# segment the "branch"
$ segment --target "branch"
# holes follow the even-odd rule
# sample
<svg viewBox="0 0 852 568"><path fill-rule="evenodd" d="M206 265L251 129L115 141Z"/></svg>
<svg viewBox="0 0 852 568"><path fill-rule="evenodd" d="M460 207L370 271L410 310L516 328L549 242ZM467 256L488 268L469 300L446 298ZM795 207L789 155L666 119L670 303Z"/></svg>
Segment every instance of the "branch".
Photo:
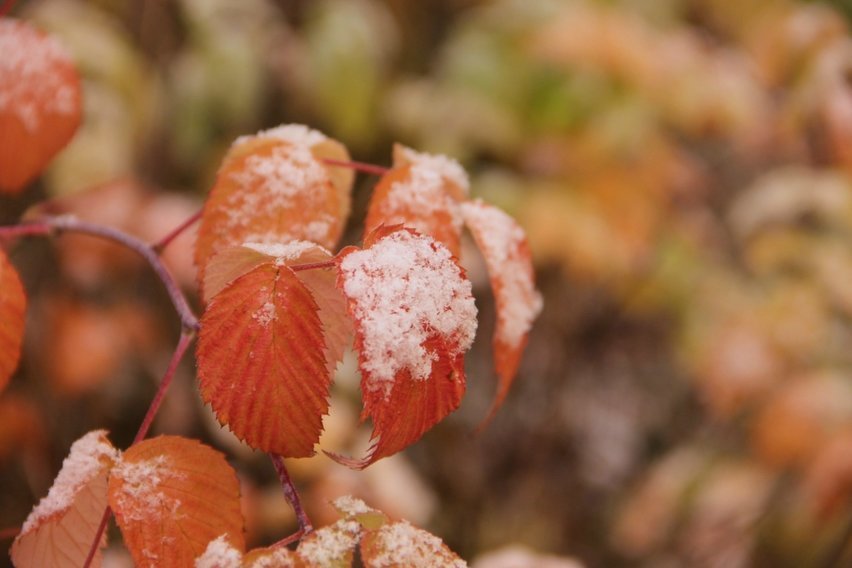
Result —
<svg viewBox="0 0 852 568"><path fill-rule="evenodd" d="M296 515L299 526L299 532L292 536L284 539L285 542L305 535L313 531L311 522L303 508L297 491L288 474L283 458L279 455L273 454L269 454L271 460L279 477L285 496L293 508Z"/></svg>
<svg viewBox="0 0 852 568"><path fill-rule="evenodd" d="M0 237L10 237L30 235L48 235L64 232L72 232L91 235L116 242L137 253L145 259L163 283L180 318L183 329L196 331L199 327L199 320L190 307L178 284L162 262L154 247L133 236L114 228L95 224L80 220L72 216L58 216L17 225L0 227Z"/></svg>

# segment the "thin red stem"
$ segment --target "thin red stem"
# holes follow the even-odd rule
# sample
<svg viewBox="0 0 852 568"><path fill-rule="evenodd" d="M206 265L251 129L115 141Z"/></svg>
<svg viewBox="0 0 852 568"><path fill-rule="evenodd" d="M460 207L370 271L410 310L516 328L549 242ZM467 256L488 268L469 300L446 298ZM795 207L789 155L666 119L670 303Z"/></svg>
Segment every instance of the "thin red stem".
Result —
<svg viewBox="0 0 852 568"><path fill-rule="evenodd" d="M161 254L164 249L176 238L200 219L200 218L204 210L200 210L186 220L157 242L151 245L151 247L156 253Z"/></svg>
<svg viewBox="0 0 852 568"><path fill-rule="evenodd" d="M3 17L9 14L14 7L18 0L6 0L0 7L0 17Z"/></svg>
<svg viewBox="0 0 852 568"><path fill-rule="evenodd" d="M295 513L301 534L299 538L313 531L311 522L303 508L297 491L287 471L283 458L275 454L269 454L270 458L277 473L286 498L293 508Z"/></svg>
<svg viewBox="0 0 852 568"><path fill-rule="evenodd" d="M332 258L332 260L318 262L312 263L308 263L292 265L288 265L288 268L295 272L300 271L318 269L334 268L335 262Z"/></svg>
<svg viewBox="0 0 852 568"><path fill-rule="evenodd" d="M299 540L307 534L303 529L299 529L294 533L276 542L271 545L273 547L278 547L287 546L290 544Z"/></svg>
<svg viewBox="0 0 852 568"><path fill-rule="evenodd" d="M89 568L98 550L102 538L112 514L111 508L107 507L104 512L94 538L90 547L88 554L82 568Z"/></svg>
<svg viewBox="0 0 852 568"><path fill-rule="evenodd" d="M323 158L322 161L327 164L334 166L344 167L372 175L381 176L387 173L389 169L385 167L377 165L362 162L338 160L329 158Z"/></svg>
<svg viewBox="0 0 852 568"><path fill-rule="evenodd" d="M12 539L16 537L20 532L22 527L8 527L0 530L0 541L5 540Z"/></svg>
<svg viewBox="0 0 852 568"><path fill-rule="evenodd" d="M137 253L145 259L163 283L181 320L182 328L196 331L199 327L198 319L190 307L178 284L163 263L154 248L139 239L114 228L83 221L71 216L58 216L43 219L38 221L11 226L0 227L0 237L10 237L30 235L44 235L63 232L72 232L91 235L116 242Z"/></svg>
<svg viewBox="0 0 852 568"><path fill-rule="evenodd" d="M183 358L193 337L193 332L189 331L184 331L181 335L170 362L166 371L161 380L156 393L141 424L132 443L136 444L145 438L156 415L161 405L179 364Z"/></svg>

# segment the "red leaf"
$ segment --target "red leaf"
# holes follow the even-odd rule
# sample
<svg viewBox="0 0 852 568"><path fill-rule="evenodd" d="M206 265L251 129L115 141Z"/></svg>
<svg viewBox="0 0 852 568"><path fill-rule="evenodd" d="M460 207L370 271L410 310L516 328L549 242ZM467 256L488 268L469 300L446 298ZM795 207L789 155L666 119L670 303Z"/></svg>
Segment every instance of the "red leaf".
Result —
<svg viewBox="0 0 852 568"><path fill-rule="evenodd" d="M40 32L26 23L6 18L0 18L0 124L0 192L16 193L42 171L57 152L69 142L80 123L81 111L81 90L79 78L69 55L56 40Z"/></svg>
<svg viewBox="0 0 852 568"><path fill-rule="evenodd" d="M365 222L365 234L369 234L382 225L402 224L434 238L446 246L454 255L459 256L462 222L458 204L467 194L468 182L464 170L455 162L443 156L434 156L415 152L398 144L394 150L394 167L380 179L373 193Z"/></svg>
<svg viewBox="0 0 852 568"><path fill-rule="evenodd" d="M40 568L59 567L75 568L84 564L107 505L107 475L119 454L107 440L105 431L100 430L90 432L74 443L50 491L30 513L12 547L10 556L17 568L34 567ZM99 550L93 562L94 567L101 565ZM104 536L101 547L107 543Z"/></svg>
<svg viewBox="0 0 852 568"><path fill-rule="evenodd" d="M112 470L109 481L109 500L125 542L137 566L175 567L192 566L194 559L203 553L211 541L223 535L240 550L244 550L243 521L240 509L238 481L234 471L220 453L193 440L172 436L164 436L140 442L130 447Z"/></svg>
<svg viewBox="0 0 852 568"><path fill-rule="evenodd" d="M526 345L532 322L542 309L542 298L535 288L531 255L523 229L509 216L494 206L476 200L462 204L462 211L465 223L470 229L486 261L496 301L497 321L493 342L495 365L499 378L498 390L489 415L492 416L502 403L516 375L520 360Z"/></svg>
<svg viewBox="0 0 852 568"><path fill-rule="evenodd" d="M355 460L334 456L340 462L356 468L363 468L380 458L393 454L419 439L423 433L458 407L465 387L463 356L472 343L476 327L476 312L469 283L463 270L445 247L430 237L408 230L380 228L381 238L367 237L369 247L363 250L351 249L339 255L339 285L349 302L349 311L355 322L355 346L359 353L364 403L363 416L374 420L373 445L365 459Z"/></svg>
<svg viewBox="0 0 852 568"><path fill-rule="evenodd" d="M342 178L336 168L333 176L330 168L320 161L319 156L339 155L329 148L332 142L319 133L297 125L289 125L237 139L224 159L215 184L206 202L199 229L195 255L202 289L207 262L218 252L229 246L239 245L245 242L278 243L296 240L307 240L331 249L335 246L343 230L348 212L350 187L345 186L347 178Z"/></svg>
<svg viewBox="0 0 852 568"><path fill-rule="evenodd" d="M314 454L313 446L318 441L322 426L322 416L327 413L330 379L326 364L326 348L317 304L304 284L281 260L271 258L229 284L210 301L202 317L197 353L201 397L211 405L219 420L253 448L288 457L306 457Z"/></svg>
<svg viewBox="0 0 852 568"><path fill-rule="evenodd" d="M15 269L8 259L4 252L0 249L0 392L4 389L18 364L25 326L26 296L21 282Z"/></svg>

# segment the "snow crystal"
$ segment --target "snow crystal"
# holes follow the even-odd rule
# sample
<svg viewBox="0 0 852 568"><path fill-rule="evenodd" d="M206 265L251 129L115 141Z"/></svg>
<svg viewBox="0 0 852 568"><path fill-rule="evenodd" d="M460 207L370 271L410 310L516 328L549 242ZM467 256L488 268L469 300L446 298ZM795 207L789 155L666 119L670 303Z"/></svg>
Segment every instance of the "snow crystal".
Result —
<svg viewBox="0 0 852 568"><path fill-rule="evenodd" d="M476 200L462 204L462 213L466 223L470 226L486 260L490 274L500 282L498 318L498 340L511 347L517 346L531 327L534 319L540 313L543 304L541 296L534 288L533 276L525 259L520 256L519 249L525 240L524 232L511 217L500 210Z"/></svg>
<svg viewBox="0 0 852 568"><path fill-rule="evenodd" d="M368 373L367 389L389 396L396 373L407 369L416 380L426 380L430 375L435 354L429 352L422 346L428 337L437 334L447 339L451 357L468 350L474 338L476 326L476 310L471 292L471 284L462 274L448 250L430 237L413 234L407 231L397 231L375 243L371 248L348 254L340 264L344 293L354 304L353 311L363 335L362 357L364 370Z"/></svg>
<svg viewBox="0 0 852 568"><path fill-rule="evenodd" d="M361 525L354 521L339 520L334 524L316 531L311 538L303 541L297 549L298 554L312 565L321 566L329 566L343 558L348 552L353 550L360 538Z"/></svg>
<svg viewBox="0 0 852 568"><path fill-rule="evenodd" d="M111 475L121 480L121 491L117 498L123 517L133 521L143 521L153 516L160 516L164 510L176 513L182 503L158 490L161 485L182 479L184 475L170 467L167 457L162 454L153 458L136 462L120 461L112 470Z"/></svg>
<svg viewBox="0 0 852 568"><path fill-rule="evenodd" d="M372 512L375 510L368 506L361 500L348 495L335 499L332 504L342 515L350 517Z"/></svg>
<svg viewBox="0 0 852 568"><path fill-rule="evenodd" d="M258 132L255 137L262 138L272 138L282 140L290 143L294 145L304 146L310 148L328 139L323 133L300 124L287 124ZM238 145L254 137L251 136L241 136L236 139L233 145Z"/></svg>
<svg viewBox="0 0 852 568"><path fill-rule="evenodd" d="M467 196L469 192L469 180L467 174L462 166L455 160L444 155L422 153L406 147L400 146L399 149L403 157L412 163L415 168L433 172L453 182L463 192L463 196Z"/></svg>
<svg viewBox="0 0 852 568"><path fill-rule="evenodd" d="M70 115L77 109L77 92L67 84L64 76L56 72L58 66L73 66L72 59L58 41L49 36L43 35L27 25L12 19L0 19L0 112L11 107L28 131L32 132L39 127L45 114Z"/></svg>
<svg viewBox="0 0 852 568"><path fill-rule="evenodd" d="M194 564L195 568L239 568L242 564L242 554L230 544L227 539L227 535L223 534L214 540L210 541L203 554L196 559Z"/></svg>
<svg viewBox="0 0 852 568"><path fill-rule="evenodd" d="M444 566L451 558L441 539L423 530L416 528L406 521L403 521L383 526L378 532L376 542L381 552L371 559L370 565L379 568L397 566L407 566L413 568L426 568L438 565ZM459 559L452 559L452 566L456 568L467 567L466 563Z"/></svg>
<svg viewBox="0 0 852 568"><path fill-rule="evenodd" d="M95 430L87 434L78 440L71 446L69 454L64 461L61 469L47 495L40 501L27 518L21 530L22 535L38 526L43 520L70 507L78 492L101 472L106 467L103 460L118 460L118 451L110 445L106 438L106 430Z"/></svg>

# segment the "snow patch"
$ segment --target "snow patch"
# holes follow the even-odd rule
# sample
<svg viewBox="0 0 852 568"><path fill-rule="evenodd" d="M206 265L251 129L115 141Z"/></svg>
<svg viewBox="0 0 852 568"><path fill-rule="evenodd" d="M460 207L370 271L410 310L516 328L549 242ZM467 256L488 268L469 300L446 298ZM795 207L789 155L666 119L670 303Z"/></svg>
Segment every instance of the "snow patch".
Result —
<svg viewBox="0 0 852 568"><path fill-rule="evenodd" d="M351 517L375 511L372 507L367 506L365 502L361 500L348 495L335 499L332 503L333 507L339 511L343 515L347 517Z"/></svg>
<svg viewBox="0 0 852 568"><path fill-rule="evenodd" d="M318 248L324 252L330 254L324 247L308 241L297 240L285 243L277 242L245 242L242 246L268 256L276 258L276 264L280 265L299 258L306 252L313 249Z"/></svg>
<svg viewBox="0 0 852 568"><path fill-rule="evenodd" d="M239 568L242 564L242 553L233 547L227 539L227 535L223 534L214 540L210 541L204 552L195 560L194 564L195 568Z"/></svg>
<svg viewBox="0 0 852 568"><path fill-rule="evenodd" d="M45 519L53 515L64 511L70 507L80 490L108 467L108 462L119 459L119 452L106 440L106 430L95 430L83 436L72 445L68 456L63 462L61 469L48 493L31 512L22 526L21 534L26 534L38 526Z"/></svg>
<svg viewBox="0 0 852 568"><path fill-rule="evenodd" d="M273 138L288 142L294 145L303 146L309 148L323 142L328 139L323 133L300 124L287 124L258 132L255 136L259 138ZM254 137L252 136L241 136L235 140L234 145L238 145Z"/></svg>
<svg viewBox="0 0 852 568"><path fill-rule="evenodd" d="M353 551L361 536L361 525L355 521L339 520L334 524L316 531L310 538L305 540L299 545L297 553L312 566L330 566L335 565L351 551Z"/></svg>
<svg viewBox="0 0 852 568"><path fill-rule="evenodd" d="M403 157L414 165L413 169L417 169L427 171L447 179L454 183L463 193L464 198L468 195L470 186L469 179L463 167L455 160L444 155L436 154L431 154L418 152L410 148L400 146L399 149Z"/></svg>
<svg viewBox="0 0 852 568"><path fill-rule="evenodd" d="M405 566L413 568L428 568L434 566L452 566L456 568L462 568L468 566L465 562L457 558L453 558L439 538L423 530L416 528L406 521L403 521L383 526L377 533L376 544L381 552L371 559L369 565L378 568Z"/></svg>
<svg viewBox="0 0 852 568"><path fill-rule="evenodd" d="M367 374L366 389L383 394L387 398L390 394L395 376L402 371L408 371L415 380L426 380L430 375L435 354L427 351L423 344L430 336L439 335L446 341L451 357L468 350L472 343L476 328L476 310L471 292L471 286L447 249L430 237L402 230L381 239L370 248L348 254L340 264L344 293L350 300L355 318L363 336L362 365Z"/></svg>
<svg viewBox="0 0 852 568"><path fill-rule="evenodd" d="M144 521L151 518L159 518L165 512L175 515L181 505L180 501L164 493L160 488L165 485L184 479L185 475L172 468L170 463L166 456L160 455L149 459L136 462L121 461L111 470L111 475L121 480L121 490L116 497L123 516L132 521Z"/></svg>

